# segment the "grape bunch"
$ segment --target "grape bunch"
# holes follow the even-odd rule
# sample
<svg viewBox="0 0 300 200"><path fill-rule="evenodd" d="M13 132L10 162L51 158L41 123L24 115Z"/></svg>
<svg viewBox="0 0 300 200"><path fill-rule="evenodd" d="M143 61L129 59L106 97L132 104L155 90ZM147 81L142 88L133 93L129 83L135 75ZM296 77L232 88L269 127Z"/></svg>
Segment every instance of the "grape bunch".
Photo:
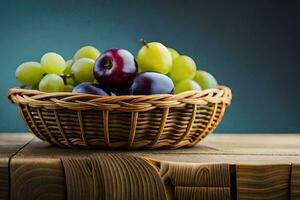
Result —
<svg viewBox="0 0 300 200"><path fill-rule="evenodd" d="M217 87L217 81L209 72L198 70L196 64L192 58L188 56L179 54L175 49L169 48L158 42L152 42L148 43L142 39L141 41L143 45L135 58L128 50L116 48L106 50L101 54L99 50L92 46L85 46L79 49L74 55L72 59L66 61L61 55L53 52L48 52L42 56L40 62L26 62L20 65L16 70L16 78L24 87L32 89L37 89L44 92L64 92L85 93L104 96L129 95L176 94L191 90L200 90Z"/></svg>
<svg viewBox="0 0 300 200"><path fill-rule="evenodd" d="M211 88L214 88L218 86L216 79L209 73L205 71L201 70L197 70L196 64L192 58L188 56L184 55L180 55L176 50L172 48L168 48L162 44L157 42L146 43L143 39L142 41L144 45L140 50L137 55L137 59L139 66L139 71L152 71L161 73L166 75L171 78L175 86L175 92L176 94L191 90L196 90L198 91Z"/></svg>
<svg viewBox="0 0 300 200"><path fill-rule="evenodd" d="M192 58L182 55L184 56L179 56L173 61L173 65L172 69L169 73L169 75L176 84L175 87L175 93L177 94L185 91L194 90L198 90L198 91L211 88L215 88L219 85L218 84L215 78L209 73L205 71L201 70L197 70L197 69L196 65Z"/></svg>
<svg viewBox="0 0 300 200"><path fill-rule="evenodd" d="M44 92L72 92L73 88L78 84L87 81L95 81L93 73L94 60L100 55L100 52L95 48L91 46L85 46L77 51L74 56L72 60L65 61L63 57L57 53L51 52L44 54L41 58L40 62L26 62L22 64L17 68L16 73L16 79L22 84L28 88L37 89Z"/></svg>

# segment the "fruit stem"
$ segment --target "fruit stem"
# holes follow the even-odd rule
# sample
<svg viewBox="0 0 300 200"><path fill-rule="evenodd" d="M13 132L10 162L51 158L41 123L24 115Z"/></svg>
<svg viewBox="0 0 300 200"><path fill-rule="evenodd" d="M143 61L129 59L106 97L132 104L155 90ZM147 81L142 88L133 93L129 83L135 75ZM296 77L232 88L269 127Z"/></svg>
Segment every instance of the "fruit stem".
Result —
<svg viewBox="0 0 300 200"><path fill-rule="evenodd" d="M149 48L149 46L146 40L142 38L141 37L140 41L142 44L148 48Z"/></svg>
<svg viewBox="0 0 300 200"><path fill-rule="evenodd" d="M72 75L70 74L62 74L59 76L61 76L63 80L65 85L67 84L67 78L72 77Z"/></svg>
<svg viewBox="0 0 300 200"><path fill-rule="evenodd" d="M112 62L109 58L105 58L107 59L104 59L104 64L103 62L104 67L108 68L109 69L113 68L112 67Z"/></svg>
<svg viewBox="0 0 300 200"><path fill-rule="evenodd" d="M63 77L67 78L72 77L72 74L63 74L59 75L63 78Z"/></svg>

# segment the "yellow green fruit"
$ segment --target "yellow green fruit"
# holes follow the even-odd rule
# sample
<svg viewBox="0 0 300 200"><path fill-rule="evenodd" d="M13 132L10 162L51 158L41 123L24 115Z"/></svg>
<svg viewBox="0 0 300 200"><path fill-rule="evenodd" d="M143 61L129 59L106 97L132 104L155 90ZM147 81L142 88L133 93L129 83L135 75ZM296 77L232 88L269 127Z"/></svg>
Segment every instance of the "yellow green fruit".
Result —
<svg viewBox="0 0 300 200"><path fill-rule="evenodd" d="M73 85L65 85L64 88L64 92L72 92L72 91L74 87Z"/></svg>
<svg viewBox="0 0 300 200"><path fill-rule="evenodd" d="M177 94L187 91L194 90L201 91L201 87L193 80L185 80L178 82L175 86L175 94Z"/></svg>
<svg viewBox="0 0 300 200"><path fill-rule="evenodd" d="M179 56L173 60L173 63L172 68L168 75L174 81L172 82L177 82L182 80L193 79L194 75L195 77L196 69L196 65L193 59L188 56L182 55L183 56Z"/></svg>
<svg viewBox="0 0 300 200"><path fill-rule="evenodd" d="M143 46L139 51L137 57L138 67L140 72L143 71L149 71L158 72L163 74L167 74L171 69L172 65L172 57L168 49L162 44L158 42L151 42Z"/></svg>
<svg viewBox="0 0 300 200"><path fill-rule="evenodd" d="M70 60L66 61L65 65L65 69L63 73L67 75L68 74L70 74L71 69L74 62L72 61L74 60Z"/></svg>
<svg viewBox="0 0 300 200"><path fill-rule="evenodd" d="M55 74L47 74L47 75L43 77L39 84L39 90L45 92L60 92L64 91L64 82L62 78L59 75Z"/></svg>
<svg viewBox="0 0 300 200"><path fill-rule="evenodd" d="M66 79L66 85L71 85L76 86L76 81L72 78L74 77L68 77L64 78Z"/></svg>
<svg viewBox="0 0 300 200"><path fill-rule="evenodd" d="M43 77L44 71L40 63L36 62L26 62L22 64L17 67L15 75L16 75L16 79L22 84L26 86L32 86L38 84L39 82Z"/></svg>
<svg viewBox="0 0 300 200"><path fill-rule="evenodd" d="M57 74L59 75L63 73L65 69L66 65L64 58L58 54L56 53L50 52L45 54L44 54L41 59L41 63L42 67L46 73L51 74Z"/></svg>
<svg viewBox="0 0 300 200"><path fill-rule="evenodd" d="M101 55L99 54L101 54L99 50L92 46L85 46L81 48L75 53L73 58L74 60L75 61L81 58L89 58L95 60Z"/></svg>
<svg viewBox="0 0 300 200"><path fill-rule="evenodd" d="M209 73L205 71L199 70L198 70L195 75L194 79L201 87L203 89L215 88L219 85L218 84L215 78Z"/></svg>
<svg viewBox="0 0 300 200"><path fill-rule="evenodd" d="M89 58L81 58L74 63L71 70L71 74L76 82L78 83L87 82L93 82L95 78L94 79L94 75L93 70L95 61Z"/></svg>
<svg viewBox="0 0 300 200"><path fill-rule="evenodd" d="M172 57L172 61L173 60L179 56L180 55L176 50L172 48L168 48L169 51Z"/></svg>

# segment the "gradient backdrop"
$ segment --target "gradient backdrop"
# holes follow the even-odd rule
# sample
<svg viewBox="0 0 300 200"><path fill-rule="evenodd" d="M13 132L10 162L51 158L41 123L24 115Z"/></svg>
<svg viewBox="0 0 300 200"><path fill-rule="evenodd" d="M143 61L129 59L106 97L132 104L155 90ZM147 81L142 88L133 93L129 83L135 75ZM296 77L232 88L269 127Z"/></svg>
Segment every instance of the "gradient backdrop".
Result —
<svg viewBox="0 0 300 200"><path fill-rule="evenodd" d="M188 0L144 1L133 0L121 1L114 1L104 0L100 1L32 0L20 1L12 0L0 0L0 54L1 62L0 85L0 132L17 132L26 130L17 112L17 108L8 101L6 95L8 88L18 85L15 79L15 69L22 62L39 59L46 51L56 51L69 60L78 48L87 44L92 44L102 51L111 47L118 47L125 48L136 54L140 47L139 38L143 37L150 41L160 41L166 45L194 58L199 69L203 69L213 73L220 83L231 86L234 96L233 102L216 132L300 132L300 4L286 1L269 1L265 0L241 1L192 1Z"/></svg>

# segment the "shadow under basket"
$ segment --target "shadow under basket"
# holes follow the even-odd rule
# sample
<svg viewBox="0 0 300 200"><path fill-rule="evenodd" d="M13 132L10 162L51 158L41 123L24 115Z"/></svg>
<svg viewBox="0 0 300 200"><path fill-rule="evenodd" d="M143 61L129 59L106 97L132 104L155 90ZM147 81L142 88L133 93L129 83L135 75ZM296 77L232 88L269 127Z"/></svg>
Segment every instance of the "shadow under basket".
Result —
<svg viewBox="0 0 300 200"><path fill-rule="evenodd" d="M114 96L102 96L64 92L54 93L46 93L35 90L30 90L18 88L9 89L8 96L18 107L21 116L28 128L39 138L52 144L75 148L167 148L171 149L187 146L193 146L207 135L213 131L221 120L226 108L230 105L232 96L231 91L228 87L220 86L218 88L199 91L190 91L175 95L166 95Z"/></svg>

